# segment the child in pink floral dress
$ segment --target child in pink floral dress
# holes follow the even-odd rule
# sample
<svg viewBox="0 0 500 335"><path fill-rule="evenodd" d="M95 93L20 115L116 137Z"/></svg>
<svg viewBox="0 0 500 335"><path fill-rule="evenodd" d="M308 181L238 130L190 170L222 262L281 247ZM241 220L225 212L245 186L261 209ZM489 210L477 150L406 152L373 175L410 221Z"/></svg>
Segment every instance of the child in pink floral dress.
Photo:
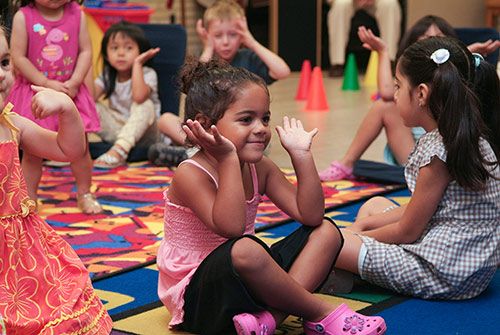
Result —
<svg viewBox="0 0 500 335"><path fill-rule="evenodd" d="M0 332L5 330L7 334L109 334L112 327L112 321L92 287L87 270L74 251L53 229L34 212L35 202L29 198L25 185L18 154L19 149L37 156L62 161L76 160L85 153L83 125L75 105L67 95L48 89L32 86L36 93L30 102L36 120L54 116L58 117L59 133L41 128L33 122L12 112L12 104L8 104L0 114L0 211ZM9 63L10 57L5 36L0 31L0 106L9 91L12 80Z"/></svg>

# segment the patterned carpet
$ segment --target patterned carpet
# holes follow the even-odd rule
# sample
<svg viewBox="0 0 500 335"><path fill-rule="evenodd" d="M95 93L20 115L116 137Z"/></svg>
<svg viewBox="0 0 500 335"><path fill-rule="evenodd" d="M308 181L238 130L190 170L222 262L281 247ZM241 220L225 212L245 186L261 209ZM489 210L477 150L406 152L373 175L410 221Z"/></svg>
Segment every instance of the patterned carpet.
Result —
<svg viewBox="0 0 500 335"><path fill-rule="evenodd" d="M74 178L69 168L54 168L44 167L39 190L39 213L76 251L87 267L94 281L150 264L154 264L156 253L163 234L163 192L168 186L173 174L172 170L143 163L133 163L125 167L110 169L93 169L92 189L105 209L105 214L90 216L80 213L76 206ZM323 184L327 208L332 208L348 202L359 201L375 194L380 194L402 187L397 185L386 185L355 181L340 181ZM256 223L257 232L291 221L291 220L266 198L259 207ZM284 171L289 180L296 182L295 174L290 171Z"/></svg>
<svg viewBox="0 0 500 335"><path fill-rule="evenodd" d="M352 293L347 294L329 295L320 294L320 297L334 304L345 303L353 309L369 315L379 315L385 318L388 328L386 335L394 334L403 335L409 334L432 335L436 334L457 335L480 334L490 335L499 334L495 326L500 320L498 313L498 305L500 301L500 272L498 272L486 291L477 298L463 301L428 301L402 296L356 279ZM111 335L140 334L154 335L189 334L181 331L172 331L168 329L169 313L159 300L156 292L158 276L158 272L155 264L96 282L94 286L114 321L114 329ZM362 203L349 204L328 213L340 226L347 226L353 222ZM275 227L257 234L267 243L271 243L285 236L298 227L296 221ZM302 321L298 318L291 316L276 330L275 335L303 335ZM408 190L389 193L387 197L400 204L406 203L409 198Z"/></svg>

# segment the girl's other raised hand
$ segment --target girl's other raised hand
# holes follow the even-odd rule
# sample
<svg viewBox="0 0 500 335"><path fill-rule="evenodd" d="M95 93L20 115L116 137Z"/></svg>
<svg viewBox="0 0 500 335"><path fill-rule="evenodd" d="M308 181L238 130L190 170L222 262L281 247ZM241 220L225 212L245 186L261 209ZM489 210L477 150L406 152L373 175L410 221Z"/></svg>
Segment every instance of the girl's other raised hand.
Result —
<svg viewBox="0 0 500 335"><path fill-rule="evenodd" d="M286 115L283 119L283 127L279 126L276 126L276 129L280 138L280 141L282 145L290 154L295 153L305 152L309 152L312 144L312 140L314 136L318 133L318 129L316 128L309 132L305 131L301 121L294 118L289 119Z"/></svg>
<svg viewBox="0 0 500 335"><path fill-rule="evenodd" d="M210 129L211 133L207 132L198 121L187 120L185 125L183 125L183 129L190 141L202 148L207 153L214 157L218 161L219 161L233 154L236 154L236 149L233 143L219 133L215 125L212 125Z"/></svg>
<svg viewBox="0 0 500 335"><path fill-rule="evenodd" d="M35 119L43 119L48 117L52 115L56 115L62 112L67 111L73 109L76 111L76 107L71 98L67 94L43 87L32 85L31 87L34 92L36 92L31 101L31 108Z"/></svg>
<svg viewBox="0 0 500 335"><path fill-rule="evenodd" d="M363 26L359 26L361 27L358 27L358 35L360 39L363 44L362 46L367 49L369 50L373 50L379 52L382 50L388 49L384 41L380 38L374 35L371 29L365 29L367 28Z"/></svg>
<svg viewBox="0 0 500 335"><path fill-rule="evenodd" d="M160 48L158 47L156 48L152 48L138 55L136 59L135 58L135 62L141 65L141 66L145 64L145 63L156 55L160 50Z"/></svg>

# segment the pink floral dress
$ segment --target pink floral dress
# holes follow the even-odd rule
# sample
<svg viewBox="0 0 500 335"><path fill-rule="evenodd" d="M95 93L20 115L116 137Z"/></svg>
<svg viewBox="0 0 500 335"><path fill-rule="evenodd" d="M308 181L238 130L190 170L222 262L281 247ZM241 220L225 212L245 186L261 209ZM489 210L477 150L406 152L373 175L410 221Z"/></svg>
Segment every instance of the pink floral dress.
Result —
<svg viewBox="0 0 500 335"><path fill-rule="evenodd" d="M72 248L41 218L33 210L36 204L28 197L18 155L17 129L9 119L10 104L0 113L0 123L11 129L12 139L0 143L0 315L3 320L7 334L109 334L112 327L112 321L92 287L87 270Z"/></svg>

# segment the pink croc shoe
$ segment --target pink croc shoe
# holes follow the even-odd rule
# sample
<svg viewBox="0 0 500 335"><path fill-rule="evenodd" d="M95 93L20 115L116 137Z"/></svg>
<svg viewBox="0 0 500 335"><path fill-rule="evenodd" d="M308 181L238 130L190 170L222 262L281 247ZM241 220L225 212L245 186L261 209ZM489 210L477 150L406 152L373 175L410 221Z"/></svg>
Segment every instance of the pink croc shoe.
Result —
<svg viewBox="0 0 500 335"><path fill-rule="evenodd" d="M344 303L343 303L329 315L319 322L314 322L304 321L303 326L306 335L315 335L319 334L330 335L339 335L343 334L350 335L380 335L385 333L386 329L385 321L380 317L365 316L353 311Z"/></svg>
<svg viewBox="0 0 500 335"><path fill-rule="evenodd" d="M274 318L268 311L262 311L264 312L254 313L255 314L245 313L239 314L234 316L233 320L237 334L240 335L270 335L274 334L276 326Z"/></svg>
<svg viewBox="0 0 500 335"><path fill-rule="evenodd" d="M323 171L319 172L319 176L321 181L333 181L345 179L350 180L354 179L353 170L337 161L333 161L329 167Z"/></svg>

